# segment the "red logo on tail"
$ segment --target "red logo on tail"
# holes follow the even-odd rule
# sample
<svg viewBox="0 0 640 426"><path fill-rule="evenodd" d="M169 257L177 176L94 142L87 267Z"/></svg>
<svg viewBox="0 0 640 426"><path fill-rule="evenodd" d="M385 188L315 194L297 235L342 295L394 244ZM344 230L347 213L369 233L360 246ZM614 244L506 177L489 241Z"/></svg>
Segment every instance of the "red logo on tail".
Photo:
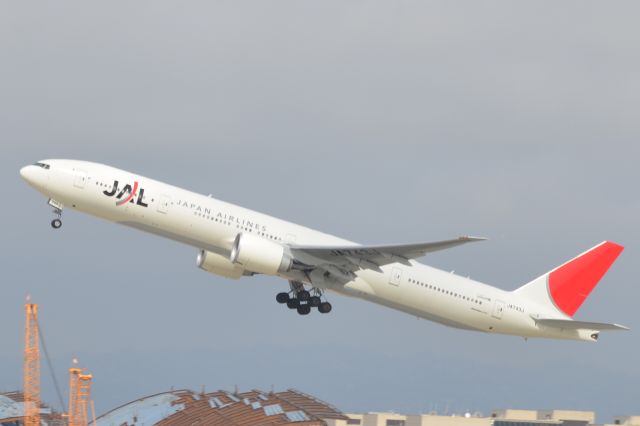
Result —
<svg viewBox="0 0 640 426"><path fill-rule="evenodd" d="M604 242L552 271L548 278L548 288L556 306L569 316L573 316L625 247L611 242Z"/></svg>

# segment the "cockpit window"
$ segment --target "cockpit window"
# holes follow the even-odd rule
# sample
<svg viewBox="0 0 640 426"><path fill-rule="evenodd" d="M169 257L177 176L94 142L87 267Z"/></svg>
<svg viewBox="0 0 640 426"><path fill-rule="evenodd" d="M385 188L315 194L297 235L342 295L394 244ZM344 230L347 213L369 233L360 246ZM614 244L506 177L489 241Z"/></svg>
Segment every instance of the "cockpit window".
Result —
<svg viewBox="0 0 640 426"><path fill-rule="evenodd" d="M33 164L46 170L50 169L50 165L45 163L37 162Z"/></svg>

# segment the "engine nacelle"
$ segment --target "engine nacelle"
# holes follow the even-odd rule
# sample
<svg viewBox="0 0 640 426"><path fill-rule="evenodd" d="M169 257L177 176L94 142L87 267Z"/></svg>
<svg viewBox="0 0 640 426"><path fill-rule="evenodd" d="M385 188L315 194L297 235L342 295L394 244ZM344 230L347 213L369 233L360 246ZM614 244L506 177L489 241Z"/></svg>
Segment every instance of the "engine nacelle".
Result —
<svg viewBox="0 0 640 426"><path fill-rule="evenodd" d="M285 272L291 269L293 262L291 257L285 253L285 248L279 244L265 239L252 234L240 233L236 238L233 245L230 257L230 261L234 264L238 265L248 271L270 275L276 275L280 272Z"/></svg>
<svg viewBox="0 0 640 426"><path fill-rule="evenodd" d="M239 265L231 262L226 257L210 251L201 250L198 254L197 259L197 266L205 271L233 279L239 279L244 273L244 269Z"/></svg>

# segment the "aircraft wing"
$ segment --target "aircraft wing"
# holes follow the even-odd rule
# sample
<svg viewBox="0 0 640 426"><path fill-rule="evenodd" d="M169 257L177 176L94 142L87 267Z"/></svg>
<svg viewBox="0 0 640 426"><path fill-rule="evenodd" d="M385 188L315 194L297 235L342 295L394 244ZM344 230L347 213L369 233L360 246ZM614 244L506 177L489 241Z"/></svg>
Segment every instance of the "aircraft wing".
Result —
<svg viewBox="0 0 640 426"><path fill-rule="evenodd" d="M366 246L361 245L341 246L299 246L293 245L289 247L293 256L305 263L315 265L330 264L352 270L361 268L376 269L386 264L398 262L408 264L409 259L420 258L428 253L448 249L460 245L472 242L485 240L485 238L466 236L455 238L457 239L411 244Z"/></svg>
<svg viewBox="0 0 640 426"><path fill-rule="evenodd" d="M597 330L602 331L629 330L629 328L621 325L616 324L593 322L578 321L562 319L535 319L534 317L535 322L539 325L557 328L572 329L579 330L577 329Z"/></svg>

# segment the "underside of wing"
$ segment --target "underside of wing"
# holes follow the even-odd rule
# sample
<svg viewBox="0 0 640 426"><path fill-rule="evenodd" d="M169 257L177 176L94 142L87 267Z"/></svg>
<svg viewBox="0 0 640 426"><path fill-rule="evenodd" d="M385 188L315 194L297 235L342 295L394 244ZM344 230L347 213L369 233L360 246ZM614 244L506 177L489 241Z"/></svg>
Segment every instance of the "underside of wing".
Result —
<svg viewBox="0 0 640 426"><path fill-rule="evenodd" d="M328 263L334 265L351 269L367 268L376 269L384 265L397 262L406 263L411 259L419 258L429 253L447 249L467 243L485 240L485 238L465 236L454 239L432 242L409 244L366 246L362 245L342 246L289 246L291 253L296 259L308 264L314 265Z"/></svg>
<svg viewBox="0 0 640 426"><path fill-rule="evenodd" d="M538 325L559 328L577 330L581 329L605 331L630 330L627 327L616 324L593 322L580 321L560 319L534 319Z"/></svg>

